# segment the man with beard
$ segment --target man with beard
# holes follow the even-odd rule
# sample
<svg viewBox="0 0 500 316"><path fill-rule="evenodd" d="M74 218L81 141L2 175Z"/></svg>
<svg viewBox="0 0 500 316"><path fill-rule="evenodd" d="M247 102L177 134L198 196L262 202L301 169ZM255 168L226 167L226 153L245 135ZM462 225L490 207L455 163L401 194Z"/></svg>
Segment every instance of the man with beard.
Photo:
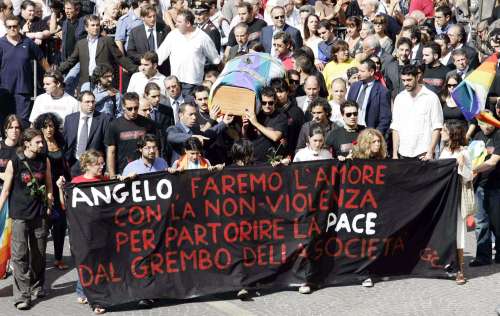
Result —
<svg viewBox="0 0 500 316"><path fill-rule="evenodd" d="M441 54L441 50L440 45L434 42L430 42L425 44L422 52L424 56L422 56L424 64L426 65L425 70L423 77L424 82L426 87L438 95L443 88L446 76L450 69L445 66L440 62Z"/></svg>
<svg viewBox="0 0 500 316"><path fill-rule="evenodd" d="M304 124L301 129L298 138L296 150L306 147L308 140L310 128L312 124L319 124L323 129L326 135L335 128L335 124L330 120L332 110L327 100L323 98L316 98L310 103L308 111L312 116L312 120Z"/></svg>
<svg viewBox="0 0 500 316"><path fill-rule="evenodd" d="M48 229L47 216L53 203L52 186L50 162L42 152L44 148L44 142L42 134L39 130L29 128L23 132L23 150L17 154L15 158L8 163L4 175L4 183L0 199L0 210L8 198L10 203L9 215L12 220L12 246L13 286L14 304L18 310L27 310L31 308L31 300L41 298L46 295L44 291L46 257L46 248Z"/></svg>
<svg viewBox="0 0 500 316"><path fill-rule="evenodd" d="M98 65L94 70L89 82L84 83L81 88L81 92L90 91L95 95L96 111L108 114L109 115L114 118L121 114L121 99L122 97L119 91L112 86L113 78L113 68L109 65L104 64L102 65Z"/></svg>
<svg viewBox="0 0 500 316"><path fill-rule="evenodd" d="M167 162L162 158L157 156L159 148L158 143L159 145L158 138L154 135L150 134L146 134L137 141L137 149L141 156L140 158L129 163L127 165L123 171L123 175L128 177L136 175L166 170L168 166Z"/></svg>
<svg viewBox="0 0 500 316"><path fill-rule="evenodd" d="M434 158L434 151L440 139L440 131L443 126L443 116L441 104L437 95L424 86L418 83L417 78L417 68L412 65L405 65L401 72L401 77L405 90L398 94L395 98L391 125L393 141L393 159L430 160Z"/></svg>

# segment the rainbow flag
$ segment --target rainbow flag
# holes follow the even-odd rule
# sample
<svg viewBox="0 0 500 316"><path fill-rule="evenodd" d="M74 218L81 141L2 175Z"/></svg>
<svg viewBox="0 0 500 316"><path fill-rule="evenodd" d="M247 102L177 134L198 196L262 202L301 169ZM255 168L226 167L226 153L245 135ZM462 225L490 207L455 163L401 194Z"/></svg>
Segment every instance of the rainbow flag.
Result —
<svg viewBox="0 0 500 316"><path fill-rule="evenodd" d="M0 211L0 279L5 277L8 262L11 256L11 242L12 224L11 220L8 216L9 210L8 206L8 202L6 201L3 208Z"/></svg>
<svg viewBox="0 0 500 316"><path fill-rule="evenodd" d="M488 92L495 77L498 60L497 54L493 54L484 61L477 69L472 72L452 91L451 96L464 115L466 119L470 121L475 117L480 120L484 120L485 118L484 114L482 114L485 108ZM497 120L490 116L485 116L489 120L486 122L500 128L500 121Z"/></svg>

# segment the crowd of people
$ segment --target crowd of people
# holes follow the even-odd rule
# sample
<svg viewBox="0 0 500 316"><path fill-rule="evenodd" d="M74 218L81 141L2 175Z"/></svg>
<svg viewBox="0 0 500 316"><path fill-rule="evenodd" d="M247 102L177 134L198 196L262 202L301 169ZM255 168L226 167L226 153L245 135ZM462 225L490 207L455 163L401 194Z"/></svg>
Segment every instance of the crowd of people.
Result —
<svg viewBox="0 0 500 316"><path fill-rule="evenodd" d="M1 208L8 200L12 222L12 266L15 306L20 310L30 309L32 300L45 296L44 282L46 245L49 231L54 241L54 267L68 269L62 255L67 227L62 188L64 184L120 179L162 170L172 173L204 168L216 171L228 166L273 165L324 159L398 159L426 161L445 158L456 158L463 181L473 181L478 209L475 216L477 245L475 258L468 265L472 267L500 263L500 242L495 243L496 257L492 253L492 242L500 233L500 130L486 122L466 119L450 93L489 56L500 52L499 6L488 20L473 18L479 4L473 1L470 7L458 0L228 0L224 1L210 0L0 0L0 118L4 127L0 150ZM209 103L210 90L227 61L252 52L267 53L281 62L286 72L285 78L274 78L257 94L260 112L247 111L242 117L223 113L219 105ZM463 251L466 219L457 209L457 284L465 284ZM500 72L497 72L487 98L486 111L500 118ZM482 142L488 152L483 163L472 167L466 146L472 141ZM88 303L79 281L77 287L78 303ZM312 284L304 284L298 291L310 294ZM104 306L91 305L97 315L106 311ZM368 277L362 285L373 286L372 280ZM238 294L244 298L249 292L243 288ZM146 307L151 301L140 301Z"/></svg>

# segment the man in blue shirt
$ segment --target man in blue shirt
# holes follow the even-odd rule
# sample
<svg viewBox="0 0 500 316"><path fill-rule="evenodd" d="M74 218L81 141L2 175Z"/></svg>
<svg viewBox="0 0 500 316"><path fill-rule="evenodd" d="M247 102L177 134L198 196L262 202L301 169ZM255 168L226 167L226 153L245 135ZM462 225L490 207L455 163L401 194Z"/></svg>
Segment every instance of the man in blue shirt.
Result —
<svg viewBox="0 0 500 316"><path fill-rule="evenodd" d="M115 36L115 42L118 47L123 54L125 54L125 49L128 45L128 38L131 31L135 27L143 24L143 21L140 16L140 11L143 6L151 4L149 0L134 0L130 2L132 7L129 12L118 20L117 25Z"/></svg>
<svg viewBox="0 0 500 316"><path fill-rule="evenodd" d="M122 115L121 98L120 92L112 86L113 80L113 68L109 65L103 64L97 66L94 70L89 82L84 83L81 88L81 92L86 91L90 91L95 95L96 107L96 111L107 113L109 115L114 118Z"/></svg>
<svg viewBox="0 0 500 316"><path fill-rule="evenodd" d="M331 61L331 54L333 43L335 42L336 38L332 30L332 26L328 20L323 20L319 22L318 31L319 35L323 41L318 44L318 58L324 66Z"/></svg>
<svg viewBox="0 0 500 316"><path fill-rule="evenodd" d="M6 17L5 24L7 32L5 37L0 38L0 68L1 88L5 89L14 97L15 107L15 113L27 121L30 115L31 99L33 88L33 73L31 60L36 59L46 71L50 70L46 58L44 58L42 50L30 39L21 35L20 30L20 22L18 18L14 16Z"/></svg>
<svg viewBox="0 0 500 316"><path fill-rule="evenodd" d="M123 171L123 175L128 177L128 176L148 173L167 170L168 166L167 162L162 158L157 156L159 151L158 144L158 140L156 136L151 134L146 134L137 141L137 148L141 155L140 159L129 162Z"/></svg>

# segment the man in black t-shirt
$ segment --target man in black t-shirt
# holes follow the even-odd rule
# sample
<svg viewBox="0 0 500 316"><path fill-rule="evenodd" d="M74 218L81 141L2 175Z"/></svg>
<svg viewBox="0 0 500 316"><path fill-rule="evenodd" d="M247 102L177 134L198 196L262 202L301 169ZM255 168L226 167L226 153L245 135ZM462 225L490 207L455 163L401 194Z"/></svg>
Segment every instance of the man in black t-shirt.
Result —
<svg viewBox="0 0 500 316"><path fill-rule="evenodd" d="M254 12L251 4L244 2L242 2L237 8L238 15L240 19L240 22L248 24L248 42L258 42L260 38L261 31L267 24L266 22L260 19L255 18L256 12ZM230 32L228 38L227 46L227 50L231 47L237 44L233 28Z"/></svg>
<svg viewBox="0 0 500 316"><path fill-rule="evenodd" d="M447 74L450 70L449 68L441 64L440 60L441 56L441 50L440 45L434 42L430 42L425 44L422 51L423 56L423 60L426 66L425 71L423 77L423 81L425 84L425 86L438 95L442 89L444 85L445 79Z"/></svg>
<svg viewBox="0 0 500 316"><path fill-rule="evenodd" d="M139 158L139 154L137 151L137 140L146 134L153 134L159 138L159 132L154 121L139 115L138 116L139 106L139 95L134 92L124 93L122 101L123 112L123 116L112 121L105 137L105 144L108 146L107 151L107 165L110 178L113 178L120 174L128 163Z"/></svg>
<svg viewBox="0 0 500 316"><path fill-rule="evenodd" d="M358 106L356 102L352 101L346 101L340 105L340 109L344 122L344 126L336 129L328 133L326 139L326 143L331 149L333 157L343 161L349 154L353 147L353 144L359 133L363 128L362 126L358 126L357 122L358 112Z"/></svg>
<svg viewBox="0 0 500 316"><path fill-rule="evenodd" d="M53 204L53 200L50 163L47 157L43 155L44 141L41 131L30 128L23 132L23 151L15 156L8 164L4 174L4 184L0 198L0 210L9 212L9 216L12 220L12 241L11 248L12 256L11 263L13 267L13 286L14 304L18 310L26 310L31 308L31 298L37 299L45 296L44 288L45 274L45 259L48 228L47 215L51 214L48 207ZM8 199L9 209L3 209Z"/></svg>
<svg viewBox="0 0 500 316"><path fill-rule="evenodd" d="M491 232L493 232L497 240L495 244L496 253L495 262L500 264L500 164L500 130L484 122L479 121L480 130L473 139L476 141L484 142L487 154L483 163L473 168L473 173L477 175L475 179L476 192L475 193L478 209L475 215L476 226L475 230L477 242L476 258L469 263L469 266L473 267L491 264L492 254L492 247Z"/></svg>
<svg viewBox="0 0 500 316"><path fill-rule="evenodd" d="M287 118L285 114L276 110L276 99L274 90L269 87L264 87L261 93L261 112L257 115L249 110L243 117L243 125L242 130L243 136L251 140L254 146L254 157L256 161L264 162L268 160L269 156L273 156L280 155L284 153L285 146L280 146L281 139L286 138L288 129Z"/></svg>

